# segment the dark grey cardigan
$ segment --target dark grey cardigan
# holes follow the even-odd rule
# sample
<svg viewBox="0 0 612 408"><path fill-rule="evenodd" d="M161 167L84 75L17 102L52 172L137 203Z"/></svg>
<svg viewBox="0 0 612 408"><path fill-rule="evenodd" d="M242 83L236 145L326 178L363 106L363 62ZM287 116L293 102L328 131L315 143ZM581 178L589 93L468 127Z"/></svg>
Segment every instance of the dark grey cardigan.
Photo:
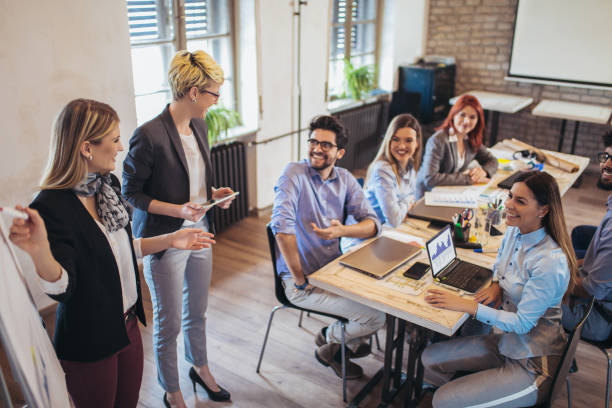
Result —
<svg viewBox="0 0 612 408"><path fill-rule="evenodd" d="M444 130L440 130L430 137L427 142L422 163L417 176L416 197L419 198L423 196L425 191L429 191L434 187L440 185L468 185L472 184L470 177L462 172L467 169L470 162L475 159L490 177L497 171L498 165L497 159L489 152L486 146L481 145L479 149L475 151L467 142L465 145L465 159L463 165L459 168L457 167L458 157L456 142L450 142L448 133Z"/></svg>

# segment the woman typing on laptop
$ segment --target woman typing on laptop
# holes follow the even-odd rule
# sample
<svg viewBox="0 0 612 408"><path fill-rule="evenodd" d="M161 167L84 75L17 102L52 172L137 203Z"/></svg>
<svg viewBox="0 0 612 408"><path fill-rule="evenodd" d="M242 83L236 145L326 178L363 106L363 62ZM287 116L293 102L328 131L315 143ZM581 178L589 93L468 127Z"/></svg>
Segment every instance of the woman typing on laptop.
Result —
<svg viewBox="0 0 612 408"><path fill-rule="evenodd" d="M546 395L565 344L565 337L561 324L561 300L573 285L576 268L576 261L567 232L557 182L546 172L525 172L519 176L513 185L505 204L507 212L507 230L493 268L494 282L488 287L477 292L474 299L464 298L440 289L431 289L424 299L431 305L445 309L469 313L477 320L495 327L491 334L459 338L430 345L422 355L426 380L440 387L434 394L433 407L471 406L496 401L496 406L513 407L536 405ZM470 374L448 382L457 371L466 371Z"/></svg>

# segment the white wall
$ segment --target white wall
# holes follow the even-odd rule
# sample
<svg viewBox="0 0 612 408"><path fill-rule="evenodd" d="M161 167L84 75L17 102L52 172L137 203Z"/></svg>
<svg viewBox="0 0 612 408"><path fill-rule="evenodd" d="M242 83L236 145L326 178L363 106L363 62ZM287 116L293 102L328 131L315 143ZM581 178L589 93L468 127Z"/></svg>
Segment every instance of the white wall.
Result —
<svg viewBox="0 0 612 408"><path fill-rule="evenodd" d="M258 42L260 46L258 66L260 82L260 96L262 112L257 140L262 141L297 129L297 100L298 90L294 80L296 76L297 42L297 17L293 16L292 2L285 0L257 0L256 5ZM324 92L325 88L328 45L329 5L327 1L310 1L307 6L302 7L301 81L302 87L302 127L306 126L312 117L325 112ZM297 159L297 135L257 146L256 158L257 162L256 171L257 176L256 203L257 209L266 207L273 203L273 187L286 163ZM302 145L305 145L306 133L301 135Z"/></svg>
<svg viewBox="0 0 612 408"><path fill-rule="evenodd" d="M136 124L126 6L124 1L79 0L27 1L1 0L0 33L3 43L0 49L0 86L3 96L0 101L0 110L2 117L2 144L0 150L0 205L26 204L31 201L47 158L52 121L61 108L69 101L77 97L92 98L108 103L116 109L121 119L121 135L125 147ZM38 299L49 299L40 293ZM24 264L24 269L34 271Z"/></svg>

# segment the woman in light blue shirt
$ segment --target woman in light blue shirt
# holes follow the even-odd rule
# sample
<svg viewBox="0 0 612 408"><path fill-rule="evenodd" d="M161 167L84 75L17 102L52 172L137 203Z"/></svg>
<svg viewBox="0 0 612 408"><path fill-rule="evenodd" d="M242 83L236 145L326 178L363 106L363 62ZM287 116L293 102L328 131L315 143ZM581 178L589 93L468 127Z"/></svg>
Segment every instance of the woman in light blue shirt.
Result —
<svg viewBox="0 0 612 408"><path fill-rule="evenodd" d="M475 294L474 300L436 289L430 290L425 298L428 303L441 308L469 313L477 320L493 326L492 333L480 336L463 337L430 345L421 356L427 381L440 387L434 394L433 407L479 406L512 407L533 406L546 396L566 342L561 323L561 302L565 295L571 292L577 267L576 261L567 232L557 182L546 172L525 172L517 178L505 203L507 214L506 222L508 227L493 268L493 284ZM472 373L449 382L458 370Z"/></svg>
<svg viewBox="0 0 612 408"><path fill-rule="evenodd" d="M375 159L368 168L365 185L366 195L381 222L397 227L402 223L415 201L416 175L421 161L422 145L422 135L421 128L417 120L411 114L402 114L395 117L389 125Z"/></svg>

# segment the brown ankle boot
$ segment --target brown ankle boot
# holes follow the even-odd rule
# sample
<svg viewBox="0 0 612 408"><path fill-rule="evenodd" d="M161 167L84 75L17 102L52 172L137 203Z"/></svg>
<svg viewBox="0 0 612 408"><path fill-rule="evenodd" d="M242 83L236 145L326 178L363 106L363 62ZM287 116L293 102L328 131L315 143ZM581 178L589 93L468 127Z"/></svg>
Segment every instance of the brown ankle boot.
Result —
<svg viewBox="0 0 612 408"><path fill-rule="evenodd" d="M340 344L334 343L328 343L318 348L315 352L315 356L318 361L325 366L330 366L334 371L338 377L342 378L342 368L341 361ZM347 380L360 378L363 374L363 369L358 365L352 362L348 359L348 355L346 355L346 376Z"/></svg>

